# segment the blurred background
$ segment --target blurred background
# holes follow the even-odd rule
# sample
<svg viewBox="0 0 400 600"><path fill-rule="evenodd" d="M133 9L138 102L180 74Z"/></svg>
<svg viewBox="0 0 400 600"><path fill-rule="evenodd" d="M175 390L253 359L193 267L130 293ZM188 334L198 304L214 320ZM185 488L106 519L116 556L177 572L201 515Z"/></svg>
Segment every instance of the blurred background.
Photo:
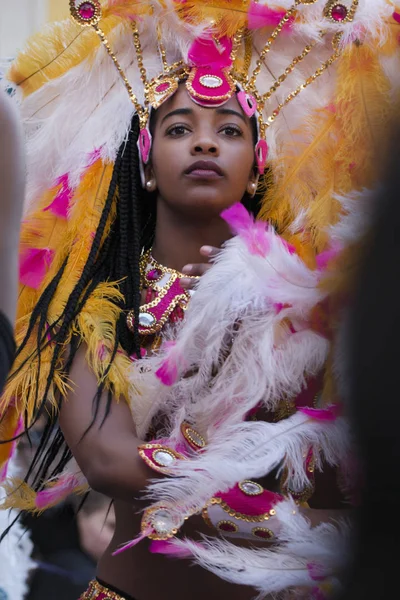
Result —
<svg viewBox="0 0 400 600"><path fill-rule="evenodd" d="M49 21L60 20L68 16L69 10L69 5L68 0L0 0L0 60L4 61L14 57L23 46L28 37L42 27L43 24Z"/></svg>
<svg viewBox="0 0 400 600"><path fill-rule="evenodd" d="M61 506L47 511L41 516L24 515L17 533L18 541L10 533L0 546L0 600L76 600L87 587L89 582L95 575L96 563L110 542L114 528L114 512L110 499L93 492L86 498L68 498ZM8 63L23 49L28 38L43 27L44 23L65 19L69 14L69 0L0 0L0 79L8 67ZM40 421L29 439L21 439L16 466L25 473L39 442L44 422ZM29 557L24 554L30 554L34 568L29 572L27 580L27 593L23 593L21 587L15 584L21 557L27 562ZM0 536L16 514L7 515L6 511L0 511ZM13 543L18 544L25 539L25 545L19 549L19 556L13 551Z"/></svg>

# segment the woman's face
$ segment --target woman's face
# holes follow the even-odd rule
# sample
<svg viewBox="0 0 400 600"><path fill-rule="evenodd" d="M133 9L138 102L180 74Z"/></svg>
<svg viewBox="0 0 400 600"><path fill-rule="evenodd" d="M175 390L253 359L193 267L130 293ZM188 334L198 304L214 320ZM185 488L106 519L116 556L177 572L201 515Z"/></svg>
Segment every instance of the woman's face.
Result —
<svg viewBox="0 0 400 600"><path fill-rule="evenodd" d="M222 210L241 200L246 192L253 193L256 176L254 172L254 145L253 130L249 119L243 112L235 96L220 108L204 108L194 103L190 98L184 86L180 85L175 95L162 105L157 111L153 128L153 141L151 162L146 169L146 178L157 188L160 202L164 202L171 208L180 212L206 218L219 215Z"/></svg>

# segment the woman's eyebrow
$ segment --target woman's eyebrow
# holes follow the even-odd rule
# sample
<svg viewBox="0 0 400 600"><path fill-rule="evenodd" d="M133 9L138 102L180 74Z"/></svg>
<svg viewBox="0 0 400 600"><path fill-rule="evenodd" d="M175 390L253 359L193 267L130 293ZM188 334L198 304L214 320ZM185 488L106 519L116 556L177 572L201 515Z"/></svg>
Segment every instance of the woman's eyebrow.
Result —
<svg viewBox="0 0 400 600"><path fill-rule="evenodd" d="M246 120L245 116L241 113L232 109L222 107L217 109L216 110L217 114L227 114L236 116L240 118L245 122L246 122Z"/></svg>
<svg viewBox="0 0 400 600"><path fill-rule="evenodd" d="M168 118L172 116L179 115L186 115L193 114L193 109L189 108L179 108L170 112L166 115L163 118L161 122L162 123Z"/></svg>

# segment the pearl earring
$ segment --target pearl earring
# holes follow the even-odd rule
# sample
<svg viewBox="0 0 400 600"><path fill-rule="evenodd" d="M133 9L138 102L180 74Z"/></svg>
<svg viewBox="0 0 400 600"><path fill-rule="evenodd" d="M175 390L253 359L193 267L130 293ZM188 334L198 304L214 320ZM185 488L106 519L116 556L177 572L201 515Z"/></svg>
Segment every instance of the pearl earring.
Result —
<svg viewBox="0 0 400 600"><path fill-rule="evenodd" d="M153 186L153 182L150 180L146 182L146 186L147 190L151 191L151 190Z"/></svg>

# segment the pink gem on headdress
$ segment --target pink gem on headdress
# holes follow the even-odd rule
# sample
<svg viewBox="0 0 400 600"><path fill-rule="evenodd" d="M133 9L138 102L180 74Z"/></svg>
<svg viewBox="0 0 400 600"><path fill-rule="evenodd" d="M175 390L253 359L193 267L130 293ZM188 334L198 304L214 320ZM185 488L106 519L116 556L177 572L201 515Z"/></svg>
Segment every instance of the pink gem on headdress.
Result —
<svg viewBox="0 0 400 600"><path fill-rule="evenodd" d="M229 521L225 521L218 524L218 528L220 531L232 533L236 533L238 529L235 523Z"/></svg>
<svg viewBox="0 0 400 600"><path fill-rule="evenodd" d="M262 139L258 141L258 142L255 148L256 160L257 165L259 174L261 175L264 173L267 159L268 157L268 146L266 140Z"/></svg>
<svg viewBox="0 0 400 600"><path fill-rule="evenodd" d="M243 91L237 92L237 97L238 101L242 108L245 114L250 118L254 115L257 109L257 103L255 97Z"/></svg>
<svg viewBox="0 0 400 600"><path fill-rule="evenodd" d="M169 89L171 84L168 82L162 82L156 87L154 91L158 94L159 94L163 93Z"/></svg>
<svg viewBox="0 0 400 600"><path fill-rule="evenodd" d="M331 15L332 19L338 22L342 22L346 19L348 15L348 11L347 7L341 4L336 4L331 10Z"/></svg>
<svg viewBox="0 0 400 600"><path fill-rule="evenodd" d="M89 21L94 18L94 17L96 13L96 5L91 2L83 2L77 9L80 16L83 20L85 20Z"/></svg>
<svg viewBox="0 0 400 600"><path fill-rule="evenodd" d="M143 163L147 164L149 160L151 148L151 136L148 128L141 128L139 135L139 146L141 158Z"/></svg>

